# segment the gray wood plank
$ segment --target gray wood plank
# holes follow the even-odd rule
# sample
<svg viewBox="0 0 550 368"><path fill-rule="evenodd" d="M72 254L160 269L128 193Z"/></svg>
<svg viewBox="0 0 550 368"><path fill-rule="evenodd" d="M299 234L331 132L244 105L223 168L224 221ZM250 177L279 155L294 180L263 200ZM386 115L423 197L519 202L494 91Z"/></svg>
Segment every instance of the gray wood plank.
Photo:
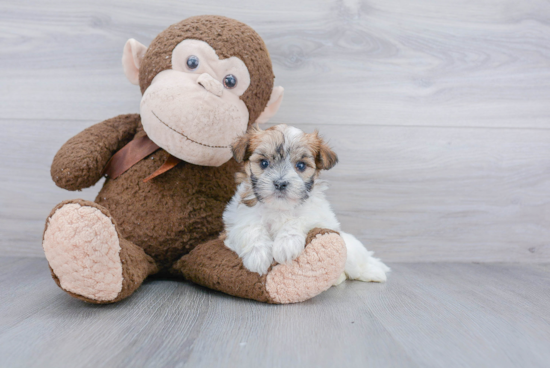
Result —
<svg viewBox="0 0 550 368"><path fill-rule="evenodd" d="M98 306L86 304L64 294L50 279L46 261L42 259L3 257L0 261L0 352L3 366L17 367L152 366L213 367L328 367L335 366L358 367L372 366L385 367L514 367L518 366L547 367L550 360L550 313L547 308L550 298L550 265L505 264L395 263L387 284L347 282L303 303L283 306L269 305L235 298L175 280L150 280L130 299L114 305Z"/></svg>
<svg viewBox="0 0 550 368"><path fill-rule="evenodd" d="M550 80L550 5L547 1L481 0L475 2L383 0L319 0L263 2L248 0L230 4L222 0L173 2L85 0L77 2L65 0L45 1L34 0L23 2L3 2L0 6L0 97L4 119L35 119L102 120L118 114L138 111L139 91L125 80L120 65L121 52L126 39L133 37L147 44L167 26L189 16L208 13L215 13L236 18L253 26L265 39L273 60L278 83L286 87L286 97L278 118L282 121L327 124L441 126L528 127L548 128Z"/></svg>
<svg viewBox="0 0 550 368"><path fill-rule="evenodd" d="M329 198L345 230L355 234L379 256L388 261L469 261L550 262L550 177L547 169L550 165L550 130L359 126L334 124L321 127L321 132L334 147L340 158L340 164L321 176L330 181ZM7 151L20 153L0 165L0 251L4 255L31 256L43 257L41 239L45 218L53 207L64 199L80 197L93 200L102 183L82 192L68 192L56 187L50 179L49 168L54 154L64 141L91 123L63 121L28 121L23 125L18 125L19 121L0 120L0 143ZM307 131L313 131L316 125L297 125Z"/></svg>
<svg viewBox="0 0 550 368"><path fill-rule="evenodd" d="M53 207L64 199L79 198L94 200L101 185L78 192L69 192L56 187L50 176L50 168L54 155L64 142L93 123L89 121L43 121L25 122L14 120L8 121L0 119L0 144L3 148L3 152L8 152L9 156L4 158L0 166L0 186L2 190L0 196L0 254L5 255L34 256L43 256L41 248L41 241L45 220Z"/></svg>
<svg viewBox="0 0 550 368"><path fill-rule="evenodd" d="M335 125L322 127L321 133L328 137L340 155L340 164L323 176L330 181L329 198L345 231L354 233L380 256L388 260L404 262L413 261L548 262L550 258L550 211L550 177L547 169L550 165L550 135L544 130L390 127L363 127Z"/></svg>
<svg viewBox="0 0 550 368"><path fill-rule="evenodd" d="M427 366L485 367L526 366L547 366L550 361L550 352L547 348L550 335L549 313L547 307L549 292L548 274L534 271L527 266L496 264L439 264L400 264L395 270L394 277L372 307L373 313L412 357L416 361L425 361ZM352 283L349 287L360 289L361 285Z"/></svg>

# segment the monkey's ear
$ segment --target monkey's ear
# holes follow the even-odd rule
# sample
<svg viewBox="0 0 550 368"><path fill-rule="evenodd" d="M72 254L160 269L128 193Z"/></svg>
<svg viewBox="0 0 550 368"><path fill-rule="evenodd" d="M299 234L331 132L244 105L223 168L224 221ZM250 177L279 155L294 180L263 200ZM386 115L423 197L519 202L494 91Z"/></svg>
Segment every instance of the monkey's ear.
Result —
<svg viewBox="0 0 550 368"><path fill-rule="evenodd" d="M239 163L241 163L250 157L249 149L248 151L250 140L250 135L247 133L242 136L238 137L235 141L231 146L232 151L234 159Z"/></svg>
<svg viewBox="0 0 550 368"><path fill-rule="evenodd" d="M261 124L266 122L274 116L278 110L282 102L284 91L283 87L279 86L273 88L271 96L264 110L257 119L255 123Z"/></svg>
<svg viewBox="0 0 550 368"><path fill-rule="evenodd" d="M314 134L317 140L319 149L317 154L315 158L316 165L318 169L323 170L328 170L334 167L338 162L338 157L336 153L327 145L321 137L319 137L317 130Z"/></svg>
<svg viewBox="0 0 550 368"><path fill-rule="evenodd" d="M124 47L122 59L122 63L125 75L131 83L135 85L139 85L139 69L142 61L147 49L148 48L134 39L129 39L126 43Z"/></svg>

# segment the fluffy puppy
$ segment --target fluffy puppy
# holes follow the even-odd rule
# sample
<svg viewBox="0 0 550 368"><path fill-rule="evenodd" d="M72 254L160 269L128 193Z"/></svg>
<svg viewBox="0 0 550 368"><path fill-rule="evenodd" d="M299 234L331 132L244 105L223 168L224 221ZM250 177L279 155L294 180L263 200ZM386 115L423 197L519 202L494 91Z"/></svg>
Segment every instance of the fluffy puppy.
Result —
<svg viewBox="0 0 550 368"><path fill-rule="evenodd" d="M236 193L227 206L223 215L226 231L225 244L242 258L244 266L249 270L264 275L274 260L279 263L291 262L304 250L307 233L315 227L331 229L339 232L347 246L347 259L344 273L336 283L342 282L345 278L381 282L385 281L389 268L369 252L353 235L342 232L339 224L323 192L328 188L326 182L317 179L321 170L330 170L338 161L337 156L319 136L317 132L308 134L296 128L281 124L263 131L256 128L236 140L232 147L234 158L243 164L243 171L237 175L238 187Z"/></svg>

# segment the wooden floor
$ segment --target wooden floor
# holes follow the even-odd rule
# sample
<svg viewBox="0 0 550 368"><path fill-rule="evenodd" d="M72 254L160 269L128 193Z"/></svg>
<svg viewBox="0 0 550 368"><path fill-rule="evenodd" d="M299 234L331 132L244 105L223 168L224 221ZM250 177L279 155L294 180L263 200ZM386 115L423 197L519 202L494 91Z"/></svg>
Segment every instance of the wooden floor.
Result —
<svg viewBox="0 0 550 368"><path fill-rule="evenodd" d="M134 296L116 305L97 306L84 303L63 293L49 277L46 260L36 258L18 258L2 257L0 263L0 366L5 367L176 367L450 367L550 367L550 264L395 263L388 284L371 284L349 281L301 304L279 306L263 304L224 295L184 282L169 280L149 280Z"/></svg>

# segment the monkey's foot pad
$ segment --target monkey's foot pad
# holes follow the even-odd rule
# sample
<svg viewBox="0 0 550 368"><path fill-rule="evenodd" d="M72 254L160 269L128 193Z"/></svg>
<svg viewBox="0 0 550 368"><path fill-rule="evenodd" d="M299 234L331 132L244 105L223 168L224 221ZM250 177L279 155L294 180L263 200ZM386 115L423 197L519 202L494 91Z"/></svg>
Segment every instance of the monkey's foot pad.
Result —
<svg viewBox="0 0 550 368"><path fill-rule="evenodd" d="M336 233L317 234L316 236L307 246L302 254L292 262L275 266L272 271L268 274L266 282L266 289L275 303L292 303L301 302L311 298L330 288L336 281L344 270L347 252L343 239Z"/></svg>
<svg viewBox="0 0 550 368"><path fill-rule="evenodd" d="M62 288L66 291L91 299L99 301L107 301L115 299L122 290L122 265L119 254L121 248L115 226L109 217L104 214L100 209L75 203L69 203L58 208L48 220L43 240L43 246L46 257L53 272L58 279Z"/></svg>

